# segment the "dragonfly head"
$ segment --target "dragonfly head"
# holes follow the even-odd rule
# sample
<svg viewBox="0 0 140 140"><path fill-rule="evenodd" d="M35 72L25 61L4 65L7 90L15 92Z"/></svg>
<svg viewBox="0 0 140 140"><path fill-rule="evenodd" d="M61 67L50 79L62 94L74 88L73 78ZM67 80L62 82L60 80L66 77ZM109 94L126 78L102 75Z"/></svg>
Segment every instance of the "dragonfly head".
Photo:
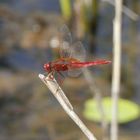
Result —
<svg viewBox="0 0 140 140"><path fill-rule="evenodd" d="M44 63L44 68L48 73L51 72L51 68L50 63L46 63L45 65Z"/></svg>

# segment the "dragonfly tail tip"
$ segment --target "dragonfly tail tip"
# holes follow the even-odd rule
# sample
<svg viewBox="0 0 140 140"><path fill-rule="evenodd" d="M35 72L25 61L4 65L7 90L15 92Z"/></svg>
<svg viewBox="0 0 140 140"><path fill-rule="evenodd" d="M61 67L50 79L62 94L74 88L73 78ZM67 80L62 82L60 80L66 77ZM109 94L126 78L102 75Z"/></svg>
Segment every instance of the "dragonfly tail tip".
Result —
<svg viewBox="0 0 140 140"><path fill-rule="evenodd" d="M112 63L112 61L107 61L108 63Z"/></svg>

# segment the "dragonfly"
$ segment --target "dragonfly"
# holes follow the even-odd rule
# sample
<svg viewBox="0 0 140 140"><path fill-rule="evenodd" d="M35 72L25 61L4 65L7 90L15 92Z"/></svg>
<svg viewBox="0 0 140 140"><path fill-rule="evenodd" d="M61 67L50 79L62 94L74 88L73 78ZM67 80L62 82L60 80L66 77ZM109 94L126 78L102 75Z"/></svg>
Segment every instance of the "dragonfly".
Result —
<svg viewBox="0 0 140 140"><path fill-rule="evenodd" d="M54 61L50 62L44 64L44 68L47 73L53 73L51 74L53 78L53 75L56 73L62 77L64 77L63 73L66 72L67 72L67 75L72 77L76 77L81 74L83 68L99 65L107 64L111 63L111 61L100 59L102 60L89 61L85 61L86 56L86 52L84 47L81 41L74 42L72 38L71 32L70 32L68 27L65 25L64 25L60 28L59 35L59 45L60 49L59 54L60 52L60 58Z"/></svg>

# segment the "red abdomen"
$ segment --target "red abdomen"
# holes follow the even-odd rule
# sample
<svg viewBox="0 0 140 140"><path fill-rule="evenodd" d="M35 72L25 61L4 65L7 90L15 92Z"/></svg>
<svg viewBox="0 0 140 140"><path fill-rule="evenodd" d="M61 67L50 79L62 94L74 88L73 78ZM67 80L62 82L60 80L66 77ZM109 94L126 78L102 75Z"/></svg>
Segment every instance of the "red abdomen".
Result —
<svg viewBox="0 0 140 140"><path fill-rule="evenodd" d="M111 63L111 61L103 60L96 60L98 61L84 62L75 62L71 64L71 68L79 68L92 66L106 64Z"/></svg>

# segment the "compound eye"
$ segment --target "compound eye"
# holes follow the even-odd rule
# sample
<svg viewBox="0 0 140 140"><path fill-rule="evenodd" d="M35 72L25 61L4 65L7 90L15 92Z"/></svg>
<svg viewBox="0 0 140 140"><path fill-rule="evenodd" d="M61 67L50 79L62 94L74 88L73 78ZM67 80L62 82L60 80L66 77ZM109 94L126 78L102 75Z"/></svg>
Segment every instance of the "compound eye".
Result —
<svg viewBox="0 0 140 140"><path fill-rule="evenodd" d="M48 70L48 64L44 64L44 69L47 70Z"/></svg>

